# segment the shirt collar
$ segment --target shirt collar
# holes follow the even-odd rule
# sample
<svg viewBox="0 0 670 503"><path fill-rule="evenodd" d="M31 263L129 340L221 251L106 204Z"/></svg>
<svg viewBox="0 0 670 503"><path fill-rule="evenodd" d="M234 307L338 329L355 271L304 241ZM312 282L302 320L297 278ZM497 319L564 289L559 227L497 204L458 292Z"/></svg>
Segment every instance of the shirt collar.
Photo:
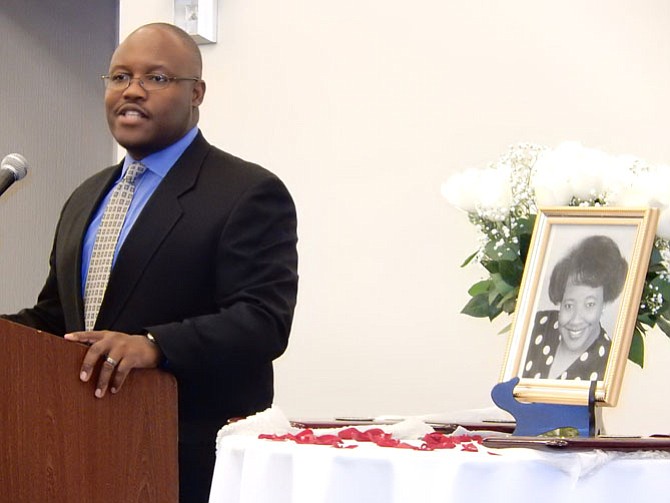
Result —
<svg viewBox="0 0 670 503"><path fill-rule="evenodd" d="M170 169L176 162L186 149L192 142L198 134L197 126L190 130L180 139L176 142L160 151L151 154L141 160L145 167L163 179ZM137 161L127 154L124 159L121 177L125 174L129 165Z"/></svg>

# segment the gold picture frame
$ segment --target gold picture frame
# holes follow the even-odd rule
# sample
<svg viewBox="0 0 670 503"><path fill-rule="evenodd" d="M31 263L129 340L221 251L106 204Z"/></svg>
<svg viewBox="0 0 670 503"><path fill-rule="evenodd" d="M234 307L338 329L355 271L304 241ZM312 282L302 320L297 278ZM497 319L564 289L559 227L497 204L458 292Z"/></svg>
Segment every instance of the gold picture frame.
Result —
<svg viewBox="0 0 670 503"><path fill-rule="evenodd" d="M615 406L617 404L658 221L658 210L654 208L555 207L538 209L500 379L503 383L515 377L521 378L513 393L519 401L587 405L591 379L596 381L595 398L598 405ZM601 269L605 268L608 285L597 288L576 286L575 273L564 272L571 266L565 264L600 263ZM609 257L591 244L613 242L620 253L611 264ZM598 339L584 350L585 334ZM593 292L598 298L580 297L580 292ZM591 247L591 255L586 255L579 250ZM571 356L583 350L578 359L570 360ZM583 258L591 256L607 257L595 260ZM593 319L600 308L596 328ZM550 305L558 305L558 309L544 309ZM615 300L612 297L624 281ZM568 285L572 287L567 299Z"/></svg>

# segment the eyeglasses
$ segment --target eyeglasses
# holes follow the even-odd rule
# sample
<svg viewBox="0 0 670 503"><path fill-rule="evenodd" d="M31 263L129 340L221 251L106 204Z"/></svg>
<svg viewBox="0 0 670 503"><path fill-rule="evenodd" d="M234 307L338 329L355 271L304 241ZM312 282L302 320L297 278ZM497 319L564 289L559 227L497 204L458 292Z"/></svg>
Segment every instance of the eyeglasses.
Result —
<svg viewBox="0 0 670 503"><path fill-rule="evenodd" d="M169 77L163 74L148 74L141 77L133 77L129 74L125 73L116 73L114 74L101 76L107 89L117 91L123 91L128 88L133 80L138 80L140 86L146 91L154 91L164 89L173 81L192 81L197 82L201 79L193 77Z"/></svg>

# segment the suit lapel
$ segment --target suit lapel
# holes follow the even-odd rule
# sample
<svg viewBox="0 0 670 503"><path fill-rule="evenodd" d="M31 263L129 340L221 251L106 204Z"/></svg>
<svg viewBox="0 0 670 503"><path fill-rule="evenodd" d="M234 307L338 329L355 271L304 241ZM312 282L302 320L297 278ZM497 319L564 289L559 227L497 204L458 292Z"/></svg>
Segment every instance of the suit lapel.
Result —
<svg viewBox="0 0 670 503"><path fill-rule="evenodd" d="M182 195L192 189L195 184L208 151L209 146L200 133L166 175L144 207L128 235L120 251L110 277L105 295L96 324L96 328L109 328L113 326L141 278L143 272L165 239L184 213L179 199Z"/></svg>
<svg viewBox="0 0 670 503"><path fill-rule="evenodd" d="M63 312L66 318L66 326L73 330L84 330L82 287L81 279L82 261L82 243L91 219L98 206L114 182L119 176L122 164L108 168L85 182L82 187L81 195L73 196L67 205L61 221L67 222L59 232L56 253L60 279L59 283L60 293L63 304Z"/></svg>

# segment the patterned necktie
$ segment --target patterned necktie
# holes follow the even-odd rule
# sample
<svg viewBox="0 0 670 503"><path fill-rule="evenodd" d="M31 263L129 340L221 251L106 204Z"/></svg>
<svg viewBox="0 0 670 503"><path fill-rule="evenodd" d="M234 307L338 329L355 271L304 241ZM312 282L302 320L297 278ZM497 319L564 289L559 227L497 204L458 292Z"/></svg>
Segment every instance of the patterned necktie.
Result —
<svg viewBox="0 0 670 503"><path fill-rule="evenodd" d="M135 180L145 171L146 166L136 161L129 166L125 175L114 189L102 217L92 250L84 293L85 319L85 330L92 330L95 324L105 292L111 270L114 253L123 224L135 190Z"/></svg>

